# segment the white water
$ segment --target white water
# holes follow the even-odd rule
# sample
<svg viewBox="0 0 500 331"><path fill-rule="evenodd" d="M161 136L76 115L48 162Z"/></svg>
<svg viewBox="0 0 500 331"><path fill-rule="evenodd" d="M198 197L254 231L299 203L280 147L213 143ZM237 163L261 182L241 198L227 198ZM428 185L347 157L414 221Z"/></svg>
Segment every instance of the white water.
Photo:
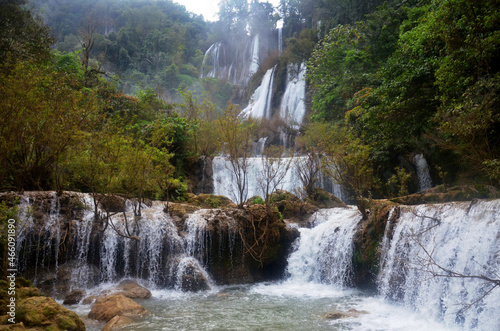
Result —
<svg viewBox="0 0 500 331"><path fill-rule="evenodd" d="M238 194L237 183L229 161L224 157L214 157L212 164L213 166L214 190L214 194L226 196L234 201L238 201ZM262 196L263 194L262 184L266 184L262 182L264 167L263 158L259 157L252 157L248 159L247 183L245 193L246 199L256 195ZM283 177L282 181L277 185L276 189L287 190L285 191L293 192L301 186L300 180L298 177L292 164L289 169ZM284 158L284 163L289 162L289 158Z"/></svg>
<svg viewBox="0 0 500 331"><path fill-rule="evenodd" d="M413 161L415 165L419 187L419 191L422 191L428 189L432 187L432 179L430 175L429 168L428 164L423 154L418 154L414 156Z"/></svg>
<svg viewBox="0 0 500 331"><path fill-rule="evenodd" d="M400 216L393 229L388 223L381 246L382 258L379 277L379 296L373 296L348 288L351 270L352 250L352 235L360 217L354 208L321 210L313 215L313 229L300 229L301 236L288 260L288 278L278 283L259 284L250 286L214 287L209 291L196 294L186 294L178 290L165 290L165 279L172 279L176 283L169 287L176 289L183 270L193 266L209 279L204 267L203 255L211 241L206 231L213 212L200 211L187 218L183 228L184 236L180 237L173 221L163 210L164 204L155 201L152 207L144 206L142 220L130 229L141 236L141 244L125 240L109 229L103 234L99 273L103 282L117 282L122 275L141 279L143 284L153 288L153 299L139 302L154 314L130 326L137 330L180 329L222 329L345 330L472 330L500 330L500 289L496 288L483 298L491 288L491 283L468 277L433 277L422 268L430 266L437 272L441 272L437 266L465 275L478 275L498 279L500 272L500 200L494 200L402 207ZM62 251L50 248L49 242L61 244L65 234L55 227L61 220L60 204L55 195L47 207L47 219L40 226L27 211L34 201L27 195L21 199L21 225L18 231L17 250L29 244L37 245L31 230L37 230L44 241L37 255L37 265L44 267ZM91 208L85 211L82 218L73 222L78 241L74 245L75 258L79 265L90 257L83 247L89 244L88 223ZM323 319L328 313L351 309L367 312L340 320ZM82 278L76 277L78 288L85 287L84 267L75 269ZM166 250L173 256L171 269L159 252ZM102 324L85 319L89 330L102 329ZM88 314L90 306L82 305L75 308L80 315ZM92 207L90 195L79 195L82 202ZM114 218L119 229L123 231L122 222ZM462 307L474 303L469 309L461 311ZM18 255L20 264L28 262ZM426 250L436 265L429 264L429 257Z"/></svg>
<svg viewBox="0 0 500 331"><path fill-rule="evenodd" d="M260 86L256 89L251 98L249 105L241 112L240 117L246 118L251 117L257 119L263 118L270 119L272 114L271 109L272 93L273 87L275 66L267 71L263 78Z"/></svg>
<svg viewBox="0 0 500 331"><path fill-rule="evenodd" d="M295 244L297 249L289 256L287 270L290 275L289 282L302 284L312 283L319 284L330 284L338 287L342 287L348 284L352 269L351 265L352 257L352 239L356 225L362 219L359 212L355 207L345 208L346 209L338 208L321 210L313 214L310 221L314 224L314 228L300 228L300 237Z"/></svg>
<svg viewBox="0 0 500 331"><path fill-rule="evenodd" d="M281 26L279 29L278 27L278 48L279 54L281 54L283 50L283 31Z"/></svg>
<svg viewBox="0 0 500 331"><path fill-rule="evenodd" d="M251 51L251 60L249 68L249 78L258 71L260 64L260 58L259 54L260 48L259 38L259 34L255 35L252 42Z"/></svg>
<svg viewBox="0 0 500 331"><path fill-rule="evenodd" d="M458 323L463 325L464 330L500 330L500 291L498 287L483 299L464 310L469 305L480 299L488 291L492 288L492 284L479 279L464 277L446 277L434 276L430 271L446 276L449 274L442 268L464 275L482 275L496 279L500 279L500 200L484 201L473 203L466 202L408 207L402 210L400 220L396 226L392 240L385 244L379 280L379 290L384 297L402 302L404 306L412 308L421 314L435 320L442 320L448 325L452 326Z"/></svg>
<svg viewBox="0 0 500 331"><path fill-rule="evenodd" d="M289 65L287 69L287 85L280 106L280 117L285 120L288 125L295 129L299 129L303 121L306 112L305 101L306 82L305 81L306 67L304 62L300 66L294 65Z"/></svg>

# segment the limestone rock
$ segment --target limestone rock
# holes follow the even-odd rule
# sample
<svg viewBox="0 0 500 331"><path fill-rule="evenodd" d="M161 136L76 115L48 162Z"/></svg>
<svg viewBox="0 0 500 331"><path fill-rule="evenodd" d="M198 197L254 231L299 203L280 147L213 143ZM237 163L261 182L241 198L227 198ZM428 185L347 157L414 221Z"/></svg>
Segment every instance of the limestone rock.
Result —
<svg viewBox="0 0 500 331"><path fill-rule="evenodd" d="M181 277L181 289L184 291L194 292L207 290L210 289L209 283L207 279L203 274L198 268L195 264L188 264L185 268L183 273Z"/></svg>
<svg viewBox="0 0 500 331"><path fill-rule="evenodd" d="M144 287L131 280L124 280L126 281L122 281L119 285L115 287L115 291L118 291L113 294L120 294L132 299L146 299L151 297L152 295L150 291Z"/></svg>
<svg viewBox="0 0 500 331"><path fill-rule="evenodd" d="M76 289L67 294L63 302L63 304L71 305L78 304L86 294L87 293L83 290Z"/></svg>
<svg viewBox="0 0 500 331"><path fill-rule="evenodd" d="M107 322L117 315L127 317L141 317L148 314L148 312L145 308L134 301L133 300L122 295L112 295L101 299L97 300L89 313L88 317L94 319Z"/></svg>
<svg viewBox="0 0 500 331"><path fill-rule="evenodd" d="M39 297L32 297L21 300L17 308L16 321L21 322L27 327L39 328L46 330L61 330L76 331L85 330L85 323L79 318L77 314L67 309L51 298L38 296Z"/></svg>
<svg viewBox="0 0 500 331"><path fill-rule="evenodd" d="M108 331L121 328L134 322L135 321L130 318L122 316L116 316L109 320L106 324L101 331Z"/></svg>

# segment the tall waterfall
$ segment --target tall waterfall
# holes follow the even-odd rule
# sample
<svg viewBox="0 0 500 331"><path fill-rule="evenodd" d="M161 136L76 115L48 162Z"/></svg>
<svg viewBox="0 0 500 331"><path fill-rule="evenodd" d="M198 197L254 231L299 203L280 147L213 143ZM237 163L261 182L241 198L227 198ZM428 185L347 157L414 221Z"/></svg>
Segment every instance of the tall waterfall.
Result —
<svg viewBox="0 0 500 331"><path fill-rule="evenodd" d="M227 80L235 85L246 86L251 76L258 71L261 61L261 52L266 51L269 46L265 43L261 43L261 37L257 34L252 39L244 38L233 43L229 44L226 42L217 42L211 45L205 53L202 64L201 77L207 77Z"/></svg>
<svg viewBox="0 0 500 331"><path fill-rule="evenodd" d="M261 84L255 91L248 106L242 111L240 116L246 118L250 117L255 118L265 118L269 119L271 116L271 105L273 88L274 78L274 73L276 66L267 71L262 80Z"/></svg>
<svg viewBox="0 0 500 331"><path fill-rule="evenodd" d="M305 81L306 67L304 62L300 65L289 65L287 69L287 85L280 106L280 117L286 121L291 126L295 129L300 128L306 112L305 99L306 85Z"/></svg>
<svg viewBox="0 0 500 331"><path fill-rule="evenodd" d="M250 63L248 76L250 77L257 72L258 69L260 64L260 58L259 53L260 47L259 38L259 34L255 35L252 42L251 51L251 61Z"/></svg>
<svg viewBox="0 0 500 331"><path fill-rule="evenodd" d="M296 243L296 250L289 256L287 270L289 274L289 280L293 282L302 283L307 283L311 282L315 283L332 284L338 286L344 286L349 284L352 267L351 263L352 259L353 244L352 240L357 223L361 220L361 216L355 207L345 208L341 208L327 209L319 211L311 216L314 226L312 229L304 228L300 228L300 237Z"/></svg>
<svg viewBox="0 0 500 331"><path fill-rule="evenodd" d="M424 315L437 320L443 320L447 325L461 324L467 330L500 330L500 289L496 288L488 293L495 285L474 276L484 276L496 279L500 279L500 200L490 201L452 203L402 208L400 219L396 225L391 240L386 233L379 277L379 289L381 294L391 300L400 301Z"/></svg>

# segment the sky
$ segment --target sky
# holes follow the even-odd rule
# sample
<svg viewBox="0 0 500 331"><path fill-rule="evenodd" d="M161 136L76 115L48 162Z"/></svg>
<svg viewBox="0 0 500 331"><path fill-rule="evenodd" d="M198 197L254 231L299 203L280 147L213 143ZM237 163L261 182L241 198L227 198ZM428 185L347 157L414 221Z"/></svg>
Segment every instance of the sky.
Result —
<svg viewBox="0 0 500 331"><path fill-rule="evenodd" d="M188 11L192 12L199 15L203 15L205 20L213 21L217 21L218 4L221 0L172 0L175 2L184 5ZM269 0L265 2L269 2L275 7L279 4L280 0ZM259 2L264 2L262 0Z"/></svg>

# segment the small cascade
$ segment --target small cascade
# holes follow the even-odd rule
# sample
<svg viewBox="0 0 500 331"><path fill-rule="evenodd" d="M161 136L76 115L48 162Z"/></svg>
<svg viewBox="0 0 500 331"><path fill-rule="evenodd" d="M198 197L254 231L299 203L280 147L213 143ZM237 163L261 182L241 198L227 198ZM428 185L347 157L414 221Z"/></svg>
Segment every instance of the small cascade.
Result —
<svg viewBox="0 0 500 331"><path fill-rule="evenodd" d="M240 116L244 118L252 117L253 118L264 118L268 119L271 118L271 111L272 93L274 81L274 73L276 66L267 71L262 80L261 85L257 88L253 94L250 102L248 106L241 112Z"/></svg>
<svg viewBox="0 0 500 331"><path fill-rule="evenodd" d="M260 138L257 142L254 143L254 155L257 156L261 156L263 153L265 148L266 142L268 138L266 137L262 137L264 138Z"/></svg>
<svg viewBox="0 0 500 331"><path fill-rule="evenodd" d="M356 226L361 219L361 216L357 209L352 207L348 208L337 208L320 210L311 216L311 221L314 225L312 229L304 228L299 228L300 236L295 244L296 248L294 252L289 256L287 270L289 274L289 281L297 283L315 283L330 284L338 286L345 286L349 284L350 277L352 270L351 263L352 259L353 245L352 239L355 231Z"/></svg>
<svg viewBox="0 0 500 331"><path fill-rule="evenodd" d="M424 205L402 208L400 218L394 229L390 240L384 237L380 272L378 277L380 293L388 299L400 302L435 320L440 320L451 326L458 324L467 330L500 330L500 290L496 289L492 290L494 284L475 277L482 276L498 279L500 274L500 219L499 215L500 200L490 201L452 203L433 205ZM390 236L387 229L386 237Z"/></svg>
<svg viewBox="0 0 500 331"><path fill-rule="evenodd" d="M428 164L423 154L416 154L413 159L414 164L416 168L416 171L418 180L419 192L428 189L432 187L432 179L430 175L429 168Z"/></svg>
<svg viewBox="0 0 500 331"><path fill-rule="evenodd" d="M217 74L220 70L220 52L222 44L221 42L213 43L205 53L204 58L202 64L202 77L215 78ZM204 71L208 70L208 72Z"/></svg>
<svg viewBox="0 0 500 331"><path fill-rule="evenodd" d="M283 30L281 26L279 29L278 27L278 49L280 55L283 51Z"/></svg>
<svg viewBox="0 0 500 331"><path fill-rule="evenodd" d="M300 128L306 111L305 100L306 84L305 80L306 68L305 62L300 65L289 65L287 69L287 85L280 106L280 117L286 121L286 123L296 130Z"/></svg>

